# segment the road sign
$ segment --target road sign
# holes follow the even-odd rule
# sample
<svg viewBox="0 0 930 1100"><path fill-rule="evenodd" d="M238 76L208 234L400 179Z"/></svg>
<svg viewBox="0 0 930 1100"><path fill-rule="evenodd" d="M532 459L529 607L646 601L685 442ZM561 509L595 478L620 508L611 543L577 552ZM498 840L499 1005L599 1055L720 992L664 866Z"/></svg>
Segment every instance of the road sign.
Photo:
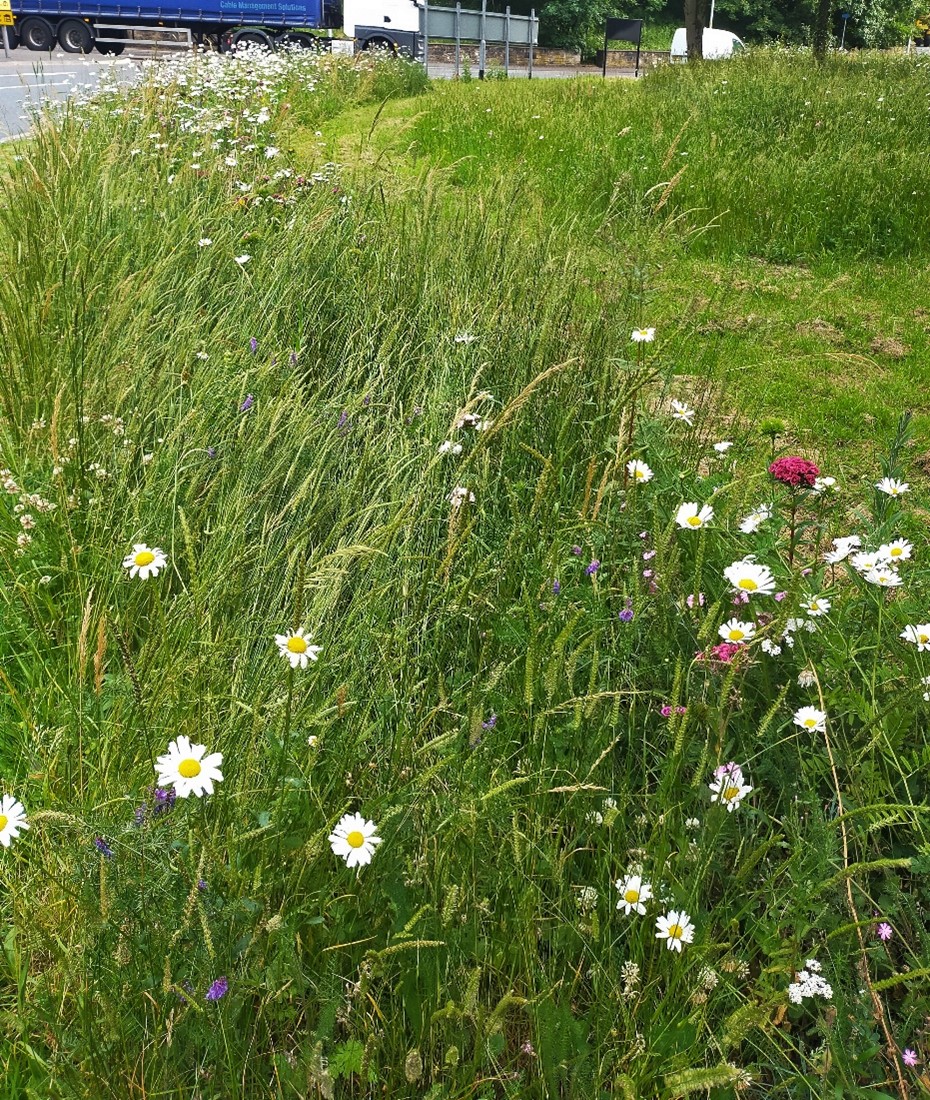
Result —
<svg viewBox="0 0 930 1100"><path fill-rule="evenodd" d="M0 12L11 12L11 0L0 0Z"/></svg>
<svg viewBox="0 0 930 1100"><path fill-rule="evenodd" d="M14 18L12 12L0 9L0 26L10 26L14 25Z"/></svg>

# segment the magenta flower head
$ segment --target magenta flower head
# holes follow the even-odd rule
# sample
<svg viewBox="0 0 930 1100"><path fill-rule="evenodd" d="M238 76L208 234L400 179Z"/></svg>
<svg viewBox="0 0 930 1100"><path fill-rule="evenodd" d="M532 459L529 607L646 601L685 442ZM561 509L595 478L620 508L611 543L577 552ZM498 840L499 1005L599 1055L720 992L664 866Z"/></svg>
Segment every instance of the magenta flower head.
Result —
<svg viewBox="0 0 930 1100"><path fill-rule="evenodd" d="M660 713L662 717L670 717L673 713L673 708L669 705L665 705L661 708Z"/></svg>
<svg viewBox="0 0 930 1100"><path fill-rule="evenodd" d="M205 996L205 1000L213 1002L220 1000L228 991L228 981L226 977L220 977L211 984Z"/></svg>
<svg viewBox="0 0 930 1100"><path fill-rule="evenodd" d="M816 479L820 472L818 465L798 456L788 456L776 460L769 466L768 471L777 481L792 487L798 487L813 488Z"/></svg>
<svg viewBox="0 0 930 1100"><path fill-rule="evenodd" d="M913 1049L905 1048L902 1053L902 1061L906 1067L914 1067L919 1061L917 1054Z"/></svg>
<svg viewBox="0 0 930 1100"><path fill-rule="evenodd" d="M890 925L886 922L882 922L878 924L876 931L877 936L884 942L889 941L893 935L893 931Z"/></svg>

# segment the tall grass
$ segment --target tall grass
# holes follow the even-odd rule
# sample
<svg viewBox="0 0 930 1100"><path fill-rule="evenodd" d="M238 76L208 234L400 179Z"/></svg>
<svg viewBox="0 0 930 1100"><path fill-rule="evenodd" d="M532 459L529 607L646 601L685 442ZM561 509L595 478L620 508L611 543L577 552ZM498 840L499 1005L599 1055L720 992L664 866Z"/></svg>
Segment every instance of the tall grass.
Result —
<svg viewBox="0 0 930 1100"><path fill-rule="evenodd" d="M753 51L732 61L696 66L663 66L636 83L550 82L543 87L509 86L504 96L493 87L474 90L453 85L439 87L414 127L416 146L426 157L440 156L464 183L494 172L507 176L522 167L549 206L564 216L606 221L620 244L672 214L679 218L673 231L683 238L700 230L691 247L716 256L753 255L784 261L828 252L863 257L924 255L930 241L923 137L928 121L925 61L899 56L835 55L815 73L808 57L789 52Z"/></svg>
<svg viewBox="0 0 930 1100"><path fill-rule="evenodd" d="M920 608L927 539L901 504L800 502L767 479L767 439L740 428L723 458L711 448L719 411L708 386L694 431L667 417L670 370L659 345L630 344L630 329L649 320L641 279L614 280L514 213L526 195L518 173L475 207L450 201L443 173L388 181L298 163L274 180L264 153L301 102L309 124L368 98L366 81L343 71L261 80L258 60L241 110L216 88L143 86L40 130L7 177L2 228L9 273L1 288L4 498L0 502L0 776L26 806L31 828L0 854L5 1095L12 1097L625 1096L733 1095L754 1074L764 1095L880 1095L898 1085L895 1043L923 1049L925 781L921 655L897 636ZM836 606L817 634L799 630L779 662L754 647L729 666L697 659L734 611L721 568L751 550L773 565L788 597L766 604L759 631L779 638L803 596L828 588ZM891 601L853 572L821 566L828 535L853 523L874 544L906 532L916 544L906 598ZM166 805L154 791L154 760L179 733L225 755L215 795ZM383 839L370 865L350 873L329 848L331 827L350 808L374 820ZM786 989L808 954L818 954L836 991L834 1006L787 1006ZM709 802L713 767L734 757L748 768L756 792L734 815ZM618 913L614 883L639 864L656 889L647 917ZM683 907L699 930L679 958L655 939L655 916ZM322 648L318 663L292 673L273 636L302 625ZM158 578L131 581L120 562L141 541L165 549L169 565ZM232 115L236 145L209 152L194 104ZM824 699L834 752L792 724L792 710ZM683 500L714 501L716 530L679 531L672 517ZM736 530L741 515L767 499L778 517L754 540ZM649 484L629 485L625 463L636 454L656 471ZM883 1016L858 992L887 980ZM890 948L873 939L874 913L895 926ZM906 424L883 472L901 474ZM418 78L393 68L394 89L415 92ZM456 427L466 412L491 422L484 431ZM204 994L222 976L230 991L215 1002ZM822 688L796 683L812 664Z"/></svg>

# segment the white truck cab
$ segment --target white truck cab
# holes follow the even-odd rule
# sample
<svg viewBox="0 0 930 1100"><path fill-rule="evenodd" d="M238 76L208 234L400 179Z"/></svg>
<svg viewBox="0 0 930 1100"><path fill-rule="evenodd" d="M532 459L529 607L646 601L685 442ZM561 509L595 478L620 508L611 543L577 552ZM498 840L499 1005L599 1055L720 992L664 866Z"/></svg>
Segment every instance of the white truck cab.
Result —
<svg viewBox="0 0 930 1100"><path fill-rule="evenodd" d="M702 38L702 46L703 58L707 60L714 60L728 58L745 49L745 45L738 36L731 32L725 30L710 28L704 28ZM683 62L687 60L687 51L686 28L680 28L675 30L671 47L670 58L672 62Z"/></svg>

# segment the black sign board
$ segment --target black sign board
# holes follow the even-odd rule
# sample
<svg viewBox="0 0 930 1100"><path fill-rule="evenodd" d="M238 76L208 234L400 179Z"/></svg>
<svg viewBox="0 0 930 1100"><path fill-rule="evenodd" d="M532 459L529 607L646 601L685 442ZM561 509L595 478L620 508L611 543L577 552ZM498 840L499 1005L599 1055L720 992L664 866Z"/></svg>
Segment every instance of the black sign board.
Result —
<svg viewBox="0 0 930 1100"><path fill-rule="evenodd" d="M641 37L643 24L643 20L635 20L615 18L607 18L606 23L603 62L603 76L606 77L607 59L607 46L609 41L620 41L635 44L636 50L635 74L638 76Z"/></svg>

